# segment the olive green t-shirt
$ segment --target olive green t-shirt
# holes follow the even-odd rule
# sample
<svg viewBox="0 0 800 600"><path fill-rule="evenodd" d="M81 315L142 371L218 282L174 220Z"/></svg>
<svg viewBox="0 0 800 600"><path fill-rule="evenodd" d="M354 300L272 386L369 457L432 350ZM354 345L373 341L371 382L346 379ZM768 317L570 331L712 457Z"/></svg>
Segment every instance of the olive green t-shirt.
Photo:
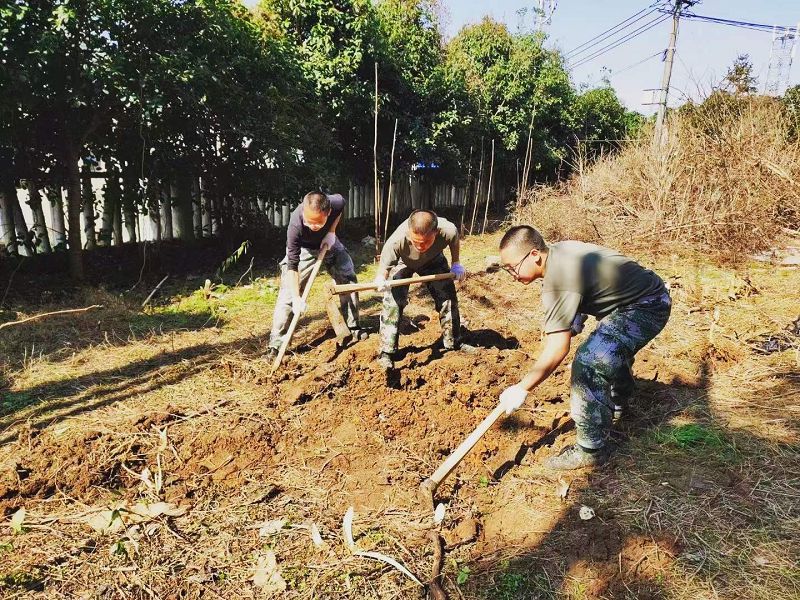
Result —
<svg viewBox="0 0 800 600"><path fill-rule="evenodd" d="M644 297L664 292L666 288L662 279L655 273L616 251L598 245L575 241L563 241L550 245L543 278L542 301L545 307L544 333L551 333L568 329L577 313L584 313L600 319L621 307L629 305Z"/></svg>
<svg viewBox="0 0 800 600"><path fill-rule="evenodd" d="M459 235L457 227L447 219L437 217L438 227L435 240L430 248L421 253L414 248L407 236L409 228L408 220L404 221L387 240L382 249L380 260L380 269L388 270L401 260L408 267L412 270L420 268L442 253L444 249L456 241Z"/></svg>

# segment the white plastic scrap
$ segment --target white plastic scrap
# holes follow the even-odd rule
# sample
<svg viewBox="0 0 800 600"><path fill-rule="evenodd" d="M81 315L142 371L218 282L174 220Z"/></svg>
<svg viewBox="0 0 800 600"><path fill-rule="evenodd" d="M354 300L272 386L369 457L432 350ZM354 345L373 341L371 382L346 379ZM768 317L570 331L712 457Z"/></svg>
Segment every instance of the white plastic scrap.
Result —
<svg viewBox="0 0 800 600"><path fill-rule="evenodd" d="M345 513L343 521L343 531L346 545L353 555L380 561L390 565L402 573L420 586L424 587L424 584L409 571L409 570L394 559L379 552L365 551L358 550L355 544L352 533L352 524L354 516L354 509L351 505Z"/></svg>
<svg viewBox="0 0 800 600"><path fill-rule="evenodd" d="M312 523L310 528L311 538L313 543L316 548L320 548L324 547L325 543L322 538L319 529L315 523Z"/></svg>
<svg viewBox="0 0 800 600"><path fill-rule="evenodd" d="M443 503L439 503L436 507L433 518L434 524L438 525L441 524L445 516L445 512L446 508Z"/></svg>
<svg viewBox="0 0 800 600"><path fill-rule="evenodd" d="M582 520L588 520L592 519L595 515L595 510L590 507L583 505L579 511L579 515Z"/></svg>

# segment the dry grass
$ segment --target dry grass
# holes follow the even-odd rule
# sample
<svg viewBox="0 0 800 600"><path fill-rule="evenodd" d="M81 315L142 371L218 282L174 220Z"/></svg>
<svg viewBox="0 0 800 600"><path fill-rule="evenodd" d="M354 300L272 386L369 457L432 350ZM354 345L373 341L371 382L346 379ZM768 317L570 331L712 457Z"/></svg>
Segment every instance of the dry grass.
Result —
<svg viewBox="0 0 800 600"><path fill-rule="evenodd" d="M573 238L598 241L626 240L647 248L674 243L727 257L768 247L785 226L796 230L800 219L797 198L800 193L800 145L793 133L793 123L781 102L768 98L736 98L717 93L701 105L682 109L671 118L668 136L664 148L654 149L649 131L640 140L625 147L618 155L606 156L588 167L579 155L576 159L576 175L567 183L558 187L541 187L532 189L514 216L514 222L534 223L551 239Z"/></svg>

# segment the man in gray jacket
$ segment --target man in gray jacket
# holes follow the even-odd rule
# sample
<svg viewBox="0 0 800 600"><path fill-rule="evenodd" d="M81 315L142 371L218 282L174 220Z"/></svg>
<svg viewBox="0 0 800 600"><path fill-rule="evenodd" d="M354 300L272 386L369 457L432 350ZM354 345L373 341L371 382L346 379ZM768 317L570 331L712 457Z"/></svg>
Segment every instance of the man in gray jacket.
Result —
<svg viewBox="0 0 800 600"><path fill-rule="evenodd" d="M302 298L302 290L310 275L320 249L325 245L328 249L323 263L336 284L357 283L353 262L348 252L336 235L336 230L345 207L345 199L339 194L326 195L320 192L309 192L298 207L292 212L287 230L286 255L281 262L281 284L274 311L272 328L267 353L270 360L276 355L288 330L293 314L306 312L306 305ZM359 310L357 293L340 295L341 311L356 340L366 338L366 333L358 329Z"/></svg>

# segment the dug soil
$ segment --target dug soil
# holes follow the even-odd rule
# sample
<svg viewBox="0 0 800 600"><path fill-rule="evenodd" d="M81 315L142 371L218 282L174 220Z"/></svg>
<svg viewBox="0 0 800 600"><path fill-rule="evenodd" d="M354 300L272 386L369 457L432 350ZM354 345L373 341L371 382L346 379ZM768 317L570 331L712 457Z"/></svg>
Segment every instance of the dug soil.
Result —
<svg viewBox="0 0 800 600"><path fill-rule="evenodd" d="M319 309L303 322L292 353L275 378L263 354L269 308L256 306L243 324L154 337L138 343L139 356L126 358L119 346L88 348L86 373L12 388L29 396L20 411L3 404L0 458L0 512L7 521L24 507L23 529L3 531L3 584L10 593L45 597L194 598L307 597L424 598L424 590L393 567L352 554L342 534L342 518L352 506L357 550L375 550L397 559L426 583L433 555L425 536L432 518L417 498L417 488L496 405L500 391L517 381L534 359L540 336L541 311L537 286L519 286L504 272L487 272L476 256L470 278L458 288L466 342L477 347L477 353L441 352L439 319L425 290L415 292L404 317L397 368L387 374L376 365L378 306L365 295L365 322L374 332L368 339L339 350ZM619 484L636 459L626 448L630 438L641 436L703 394L703 364L725 364L726 356L707 358L706 334L683 326L667 331L638 355L635 372L641 388L631 414L616 427L617 456L610 466L561 476L544 470L541 460L575 440L569 412L569 359L513 416L499 420L438 490L434 499L447 507L440 531L445 541L444 587L452 597L555 597L579 582L584 598L619 597L657 598L686 544L675 529L650 526L646 492L677 484L687 472L705 485L735 490L743 478L722 466L642 474L639 488ZM127 510L140 503L167 503L164 511L147 520L127 518ZM97 527L96 512L116 507L123 527ZM675 312L685 319L696 299L678 290ZM629 524L623 511L633 506L649 526ZM585 521L578 512L588 502L595 516Z"/></svg>

